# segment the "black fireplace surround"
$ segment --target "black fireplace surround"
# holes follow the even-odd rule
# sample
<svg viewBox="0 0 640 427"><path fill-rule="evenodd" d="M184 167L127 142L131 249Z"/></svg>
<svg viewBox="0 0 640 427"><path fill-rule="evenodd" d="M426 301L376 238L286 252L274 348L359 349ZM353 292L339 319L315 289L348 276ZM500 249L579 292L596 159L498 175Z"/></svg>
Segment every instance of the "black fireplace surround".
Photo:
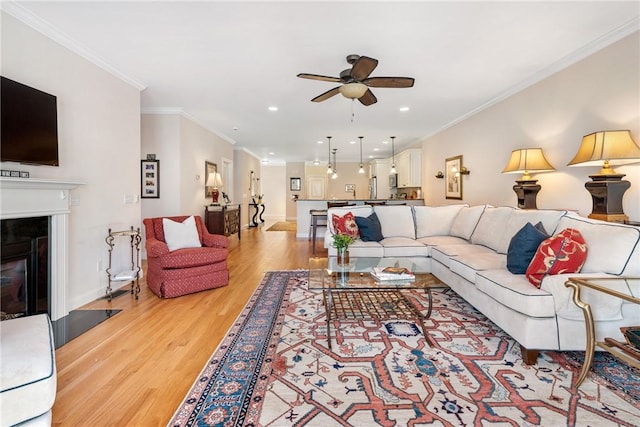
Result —
<svg viewBox="0 0 640 427"><path fill-rule="evenodd" d="M5 219L0 222L0 239L1 244L0 261L0 309L4 314L13 315L31 315L49 312L49 283L50 279L49 254L49 234L50 216L39 217L12 219Z"/></svg>

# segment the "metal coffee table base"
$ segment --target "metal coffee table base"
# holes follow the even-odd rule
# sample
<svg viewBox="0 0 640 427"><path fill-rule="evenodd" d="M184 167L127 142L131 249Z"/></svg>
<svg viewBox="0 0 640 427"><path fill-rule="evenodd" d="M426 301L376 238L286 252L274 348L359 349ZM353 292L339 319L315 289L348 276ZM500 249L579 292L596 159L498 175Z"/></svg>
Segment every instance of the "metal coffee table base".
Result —
<svg viewBox="0 0 640 427"><path fill-rule="evenodd" d="M398 319L415 319L419 324L423 335L428 344L433 347L434 343L426 331L424 321L430 317L432 310L432 296L430 287L425 289L428 301L427 315L423 315L405 295L399 290L382 289L378 290L328 288L323 290L324 302L326 313L328 347L332 351L331 328L332 321L347 320L377 320L384 321ZM339 334L336 326L336 343Z"/></svg>

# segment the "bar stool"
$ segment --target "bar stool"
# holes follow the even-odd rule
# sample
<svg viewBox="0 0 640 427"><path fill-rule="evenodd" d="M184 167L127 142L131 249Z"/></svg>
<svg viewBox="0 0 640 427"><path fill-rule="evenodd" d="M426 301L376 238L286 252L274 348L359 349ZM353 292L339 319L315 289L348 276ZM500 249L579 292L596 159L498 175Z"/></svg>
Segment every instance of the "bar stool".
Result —
<svg viewBox="0 0 640 427"><path fill-rule="evenodd" d="M312 240L312 246L313 244L312 253L315 256L316 246L317 227L327 227L327 210L313 209L310 212L310 231L309 240ZM324 223L318 223L319 219L320 221L324 220Z"/></svg>

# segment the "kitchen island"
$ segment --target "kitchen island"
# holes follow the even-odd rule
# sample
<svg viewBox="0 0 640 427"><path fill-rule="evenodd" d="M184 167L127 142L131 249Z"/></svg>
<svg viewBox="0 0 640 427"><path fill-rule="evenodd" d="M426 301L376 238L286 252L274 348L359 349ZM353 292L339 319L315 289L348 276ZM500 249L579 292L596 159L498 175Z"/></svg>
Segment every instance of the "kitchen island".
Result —
<svg viewBox="0 0 640 427"><path fill-rule="evenodd" d="M326 210L328 206L328 202L346 202L355 205L363 205L368 202L375 203L385 202L386 205L404 205L402 204L420 206L424 205L424 199L349 199L321 200L299 199L296 201L297 213L297 223L296 238L309 238L311 229L310 230L311 221L310 210ZM322 233L324 236L324 227Z"/></svg>

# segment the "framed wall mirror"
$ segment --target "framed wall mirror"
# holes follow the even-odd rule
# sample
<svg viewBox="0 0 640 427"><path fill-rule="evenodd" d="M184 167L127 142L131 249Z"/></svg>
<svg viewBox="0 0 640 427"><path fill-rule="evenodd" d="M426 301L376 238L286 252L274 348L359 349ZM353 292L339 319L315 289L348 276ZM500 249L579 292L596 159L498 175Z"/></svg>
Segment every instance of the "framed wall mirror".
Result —
<svg viewBox="0 0 640 427"><path fill-rule="evenodd" d="M462 200L463 196L462 179L460 172L462 165L462 155L457 156L445 159L445 195L446 199L457 199Z"/></svg>
<svg viewBox="0 0 640 427"><path fill-rule="evenodd" d="M204 177L205 183L205 198L211 197L211 193L213 189L213 186L208 186L208 178L210 173L214 173L217 172L217 164L207 161L205 161L205 173Z"/></svg>

